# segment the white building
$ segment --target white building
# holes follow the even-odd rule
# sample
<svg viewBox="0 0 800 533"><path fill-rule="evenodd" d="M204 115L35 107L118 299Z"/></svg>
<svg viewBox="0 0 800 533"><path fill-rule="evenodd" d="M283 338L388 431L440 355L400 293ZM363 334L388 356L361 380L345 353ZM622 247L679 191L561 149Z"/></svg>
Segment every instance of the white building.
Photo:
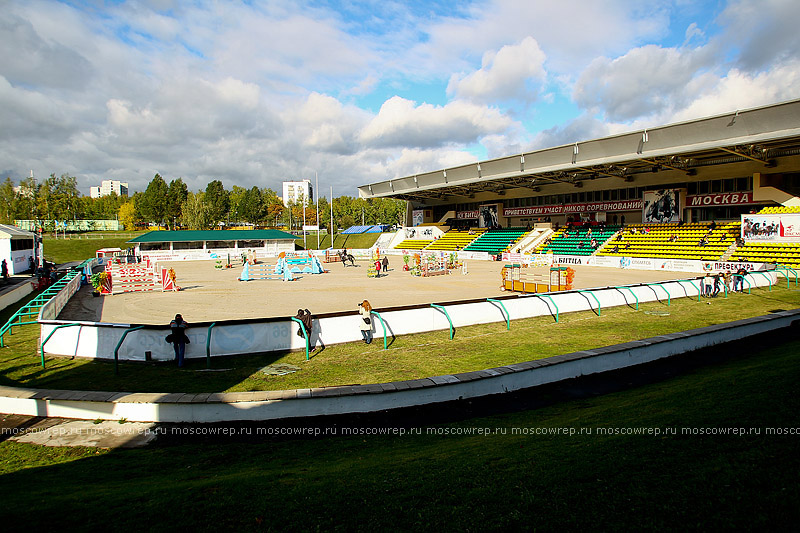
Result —
<svg viewBox="0 0 800 533"><path fill-rule="evenodd" d="M0 224L0 262L5 259L9 274L14 275L24 271L31 271L30 258L38 258L40 254L35 249L35 233L23 230L15 226Z"/></svg>
<svg viewBox="0 0 800 533"><path fill-rule="evenodd" d="M313 188L310 181L306 179L301 181L287 181L283 182L283 202L286 207L292 202L296 203L301 201L301 199L307 202L313 202Z"/></svg>
<svg viewBox="0 0 800 533"><path fill-rule="evenodd" d="M90 194L91 198L98 198L104 196L110 195L112 192L117 194L117 196L128 196L128 183L115 180L103 180L100 187L90 187Z"/></svg>

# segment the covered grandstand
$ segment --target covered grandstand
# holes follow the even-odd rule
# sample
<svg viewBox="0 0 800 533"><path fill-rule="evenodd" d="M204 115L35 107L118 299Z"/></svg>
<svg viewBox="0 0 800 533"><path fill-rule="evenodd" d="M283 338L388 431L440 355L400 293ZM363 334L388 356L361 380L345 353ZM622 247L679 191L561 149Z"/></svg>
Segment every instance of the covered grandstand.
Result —
<svg viewBox="0 0 800 533"><path fill-rule="evenodd" d="M403 249L446 250L452 242L462 251L484 250L492 255L510 251L615 257L644 257L728 261L757 259L778 263L794 259L800 248L800 234L777 243L753 243L743 226L746 215L783 216L783 220L763 221L776 227L800 224L800 99L747 110L734 110L722 115L589 140L373 183L359 187L361 198L389 197L407 200L407 226L435 225L446 233L438 238L409 237L394 247ZM594 237L565 232L565 226L575 230L595 227ZM527 249L519 243L533 243ZM464 241L465 233L474 239Z"/></svg>

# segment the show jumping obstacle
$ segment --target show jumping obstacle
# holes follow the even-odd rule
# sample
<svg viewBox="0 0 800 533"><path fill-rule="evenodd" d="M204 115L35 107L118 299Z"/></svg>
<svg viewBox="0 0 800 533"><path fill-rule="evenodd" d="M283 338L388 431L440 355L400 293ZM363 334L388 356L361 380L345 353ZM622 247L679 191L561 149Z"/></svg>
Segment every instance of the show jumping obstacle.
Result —
<svg viewBox="0 0 800 533"><path fill-rule="evenodd" d="M106 266L107 280L103 285L101 293L106 294L118 294L132 292L173 291L181 290L176 284L174 269L161 267L156 264L151 265L150 260L145 257L145 262L129 265L114 264L111 260Z"/></svg>

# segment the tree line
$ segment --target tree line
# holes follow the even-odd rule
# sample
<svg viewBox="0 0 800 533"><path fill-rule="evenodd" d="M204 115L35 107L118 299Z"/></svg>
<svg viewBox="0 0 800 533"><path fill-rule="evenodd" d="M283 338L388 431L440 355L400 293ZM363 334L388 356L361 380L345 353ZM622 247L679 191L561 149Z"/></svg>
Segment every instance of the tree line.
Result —
<svg viewBox="0 0 800 533"><path fill-rule="evenodd" d="M11 225L16 219L35 220L46 230L52 229L53 222L87 219L117 219L128 229L145 227L154 224L172 229L201 230L244 225L259 227L279 227L295 230L317 223L330 231L331 205L327 198L319 198L317 202L303 199L285 206L275 190L253 186L248 189L235 185L227 191L221 180L213 180L202 190L191 192L180 177L168 182L157 173L143 192L137 192L130 197L113 194L96 198L81 195L77 187L77 178L64 174L57 178L53 173L49 178L39 182L32 178L22 179L17 188L9 176L0 186L0 221ZM333 222L338 229L360 224L396 224L405 222L406 202L387 198L367 199L341 196L333 200Z"/></svg>

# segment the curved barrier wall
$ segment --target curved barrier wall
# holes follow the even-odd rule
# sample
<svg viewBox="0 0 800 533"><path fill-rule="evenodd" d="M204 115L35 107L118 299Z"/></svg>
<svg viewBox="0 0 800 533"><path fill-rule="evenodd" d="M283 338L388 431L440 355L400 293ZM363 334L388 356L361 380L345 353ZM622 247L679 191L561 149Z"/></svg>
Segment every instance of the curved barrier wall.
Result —
<svg viewBox="0 0 800 533"><path fill-rule="evenodd" d="M580 311L603 309L609 307L656 301L665 301L677 298L698 296L700 280L692 279L658 283L632 285L621 288L601 288L541 295L512 295L499 298L512 320ZM186 348L186 357L193 358L205 357L209 331L211 335L209 346L211 356L305 349L304 340L296 335L297 327L288 317L280 318L215 322L213 330L209 330L210 323L193 324L186 332L192 342ZM125 331L137 325L81 322L76 325L56 330L45 346L45 351L50 354L94 358L113 358L115 349ZM400 335L450 329L450 323L442 310L426 305L412 305L378 310L387 328L387 336ZM123 360L146 360L145 352L150 352L152 360L170 360L174 358L172 346L164 341L169 329L165 326L149 326L129 333L119 349L119 358ZM354 311L346 313L330 313L315 316L311 346L336 344L361 340L360 316ZM484 300L436 303L445 309L454 327L505 321L505 311L497 303ZM776 283L777 275L773 273L749 274L746 279L753 288ZM58 326L71 322L44 319L41 323L41 338L45 339ZM373 329L378 341L383 334L382 321L375 319Z"/></svg>
<svg viewBox="0 0 800 533"><path fill-rule="evenodd" d="M800 310L793 310L606 347L484 370L390 383L277 391L225 393L132 393L40 390L0 386L0 412L32 416L125 420L133 422L186 422L205 423L231 421L249 421L372 412L499 394L646 363L703 348L736 341L750 336L768 333L779 334L782 329L796 326L800 317Z"/></svg>

